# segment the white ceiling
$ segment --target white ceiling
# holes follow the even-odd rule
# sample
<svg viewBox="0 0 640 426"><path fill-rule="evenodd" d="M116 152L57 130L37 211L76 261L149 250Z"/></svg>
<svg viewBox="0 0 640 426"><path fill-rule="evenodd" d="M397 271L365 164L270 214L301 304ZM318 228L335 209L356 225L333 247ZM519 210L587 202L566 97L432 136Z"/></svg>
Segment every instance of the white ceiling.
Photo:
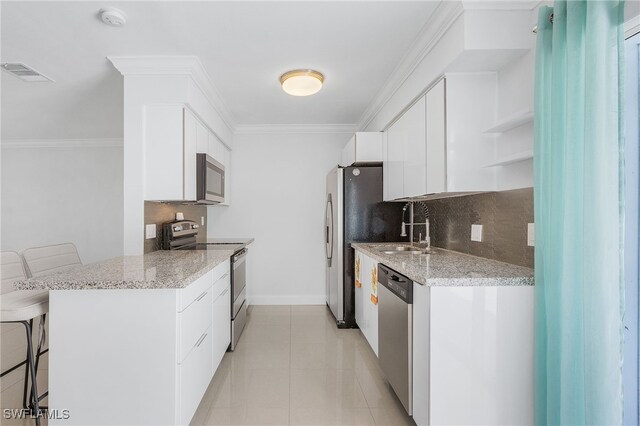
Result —
<svg viewBox="0 0 640 426"><path fill-rule="evenodd" d="M23 62L54 79L56 83L26 83L2 71L2 138L50 138L54 139L111 138L122 136L122 78L105 56L146 55L195 55L199 57L230 111L236 125L356 124L418 35L437 6L437 1L279 2L3 2L1 6L1 58L3 62ZM302 98L288 96L279 88L278 77L285 71L302 67L318 69L326 75L325 87L316 95ZM107 27L98 20L97 11L104 6L115 6L126 12L129 20L124 28Z"/></svg>

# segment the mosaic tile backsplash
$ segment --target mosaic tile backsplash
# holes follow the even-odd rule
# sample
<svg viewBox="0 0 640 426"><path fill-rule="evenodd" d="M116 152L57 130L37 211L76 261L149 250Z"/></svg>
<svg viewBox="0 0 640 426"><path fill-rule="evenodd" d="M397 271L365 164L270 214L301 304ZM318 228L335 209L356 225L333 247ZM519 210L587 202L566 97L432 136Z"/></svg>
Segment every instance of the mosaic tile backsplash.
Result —
<svg viewBox="0 0 640 426"><path fill-rule="evenodd" d="M430 217L430 229L432 245L460 252L532 268L534 264L534 248L527 245L527 224L534 221L533 198L533 187L515 190L486 193L426 201ZM483 242L471 241L471 224L483 224ZM420 208L415 206L415 222L425 222ZM424 227L416 226L414 230L416 237L418 232L424 233Z"/></svg>
<svg viewBox="0 0 640 426"><path fill-rule="evenodd" d="M144 239L144 253L149 253L160 249L162 234L162 224L175 220L175 216L176 212L183 212L185 219L194 221L200 224L201 219L204 215L205 225L200 227L197 237L197 242L206 242L207 236L207 207L203 205L188 205L145 201L144 209L145 224L156 223L157 237L154 239ZM144 231L142 237L144 238Z"/></svg>

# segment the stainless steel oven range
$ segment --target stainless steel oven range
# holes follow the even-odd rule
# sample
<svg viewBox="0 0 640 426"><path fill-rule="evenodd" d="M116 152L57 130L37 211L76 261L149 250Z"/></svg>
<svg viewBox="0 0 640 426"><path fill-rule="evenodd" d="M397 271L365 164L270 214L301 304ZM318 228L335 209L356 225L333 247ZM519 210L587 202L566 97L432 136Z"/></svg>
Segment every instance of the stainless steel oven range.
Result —
<svg viewBox="0 0 640 426"><path fill-rule="evenodd" d="M231 258L231 295L230 299L231 323L231 337L230 350L234 351L246 323L248 305L246 301L246 261L248 250L243 243L197 243L196 238L199 227L197 223L188 220L165 223L163 227L163 250L235 250Z"/></svg>

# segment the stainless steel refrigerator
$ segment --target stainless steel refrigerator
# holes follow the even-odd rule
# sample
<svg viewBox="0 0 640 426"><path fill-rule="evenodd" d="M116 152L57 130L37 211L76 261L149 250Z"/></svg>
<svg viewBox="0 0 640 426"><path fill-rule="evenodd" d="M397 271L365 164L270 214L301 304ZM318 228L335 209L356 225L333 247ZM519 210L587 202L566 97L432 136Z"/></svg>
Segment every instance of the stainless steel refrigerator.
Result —
<svg viewBox="0 0 640 426"><path fill-rule="evenodd" d="M406 237L400 238L403 203L383 203L383 184L382 165L367 165L366 166L336 167L327 175L327 194L325 212L326 295L326 302L336 319L337 326L341 328L356 328L355 319L354 251L349 244L356 242L404 241Z"/></svg>

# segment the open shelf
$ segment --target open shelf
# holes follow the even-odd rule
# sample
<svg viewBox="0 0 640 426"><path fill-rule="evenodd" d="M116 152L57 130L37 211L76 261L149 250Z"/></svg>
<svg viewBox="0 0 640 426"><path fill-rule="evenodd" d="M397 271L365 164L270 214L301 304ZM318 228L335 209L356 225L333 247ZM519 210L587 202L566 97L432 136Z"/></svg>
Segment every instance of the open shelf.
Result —
<svg viewBox="0 0 640 426"><path fill-rule="evenodd" d="M533 159L533 151L531 150L521 152L517 153L504 157L499 161L484 166L484 168L503 166L532 159Z"/></svg>
<svg viewBox="0 0 640 426"><path fill-rule="evenodd" d="M510 130L525 124L533 121L534 115L532 111L528 110L524 110L513 114L501 120L485 131L484 133L502 133Z"/></svg>

